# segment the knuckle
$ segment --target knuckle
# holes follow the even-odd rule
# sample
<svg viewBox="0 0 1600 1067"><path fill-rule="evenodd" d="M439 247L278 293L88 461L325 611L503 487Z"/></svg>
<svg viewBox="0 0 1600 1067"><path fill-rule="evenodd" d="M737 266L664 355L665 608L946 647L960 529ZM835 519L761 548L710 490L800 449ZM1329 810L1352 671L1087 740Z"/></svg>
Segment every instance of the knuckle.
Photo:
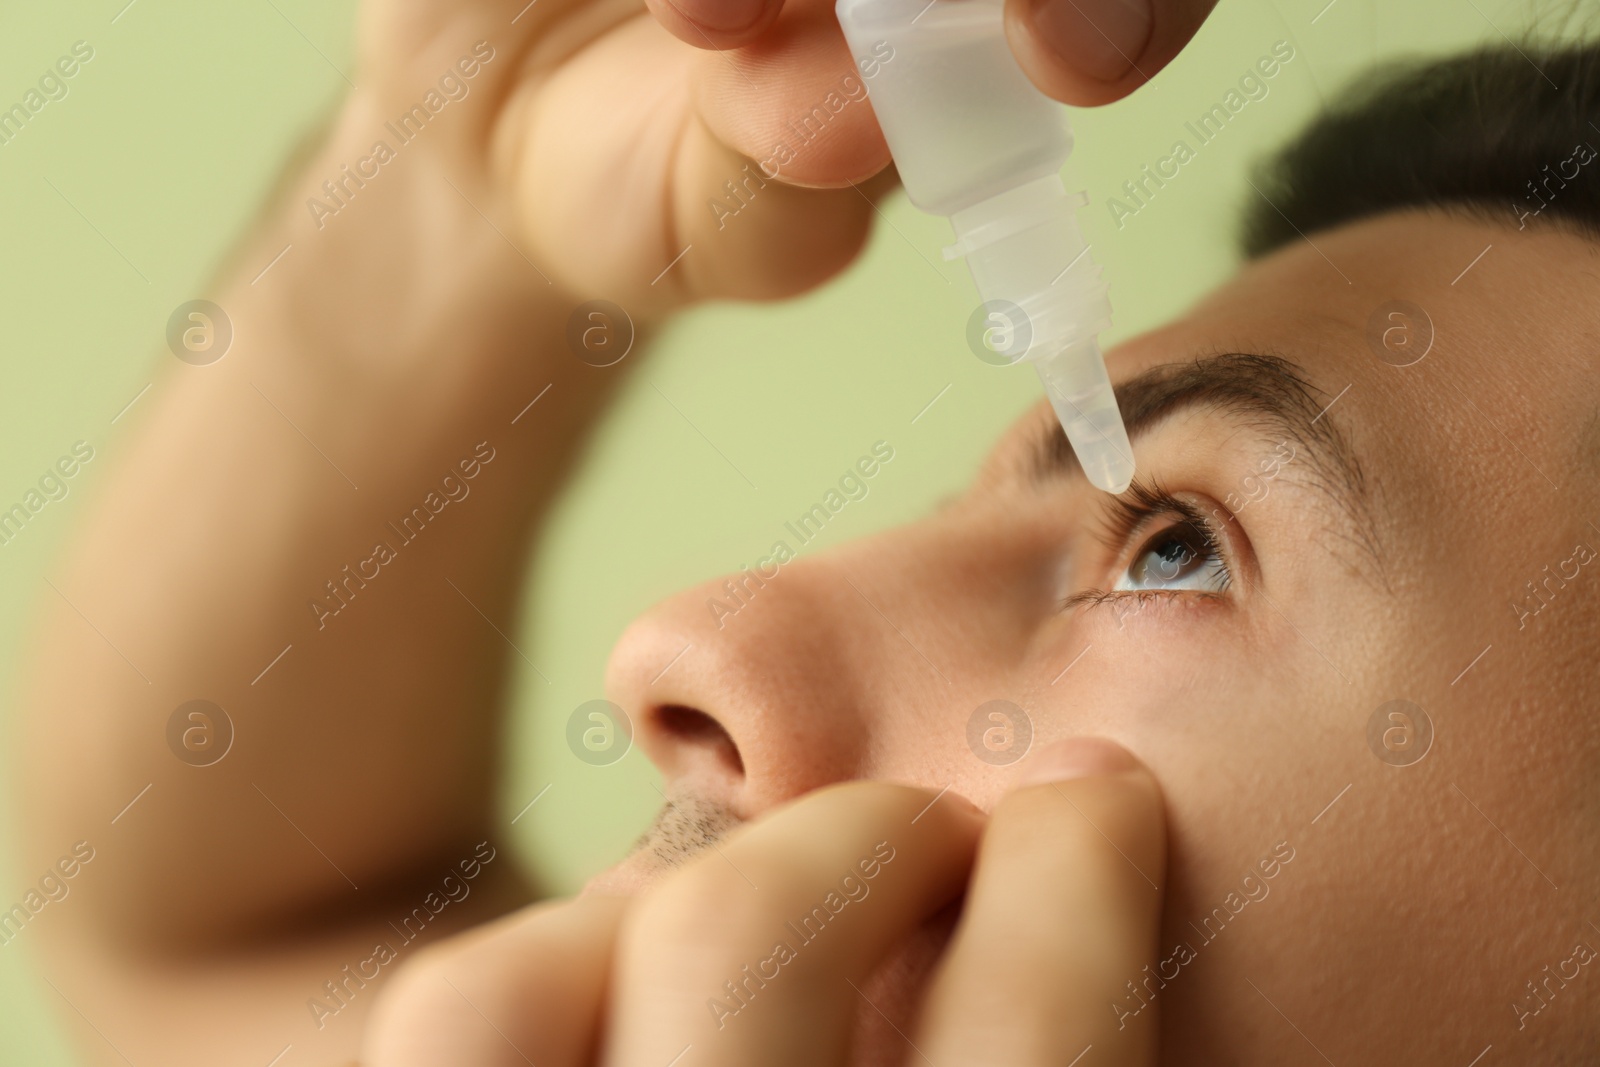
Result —
<svg viewBox="0 0 1600 1067"><path fill-rule="evenodd" d="M429 946L402 964L380 992L365 1034L363 1061L377 1067L409 1067L426 1063L430 1051L460 1045L467 1024L460 1002L447 983L447 968L456 955L445 946Z"/></svg>

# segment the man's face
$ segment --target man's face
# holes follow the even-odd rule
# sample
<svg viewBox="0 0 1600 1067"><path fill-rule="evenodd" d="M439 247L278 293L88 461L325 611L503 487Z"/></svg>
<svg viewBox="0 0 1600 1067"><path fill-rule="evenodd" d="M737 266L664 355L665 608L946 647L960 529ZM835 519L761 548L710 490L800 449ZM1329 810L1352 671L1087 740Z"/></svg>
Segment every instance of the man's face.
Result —
<svg viewBox="0 0 1600 1067"><path fill-rule="evenodd" d="M714 616L707 598L730 599L720 579L661 605L629 629L612 660L612 686L677 803L634 856L595 884L634 889L733 824L836 779L882 778L953 790L988 808L1013 779L1022 746L1080 733L1112 737L1140 757L1163 785L1170 825L1161 958L1107 1006L1130 1024L1159 1010L1166 1063L1471 1062L1487 1045L1528 1056L1596 1037L1600 966L1572 963L1579 942L1600 949L1600 790L1596 786L1600 563L1595 354L1600 337L1595 246L1579 237L1403 212L1328 232L1253 264L1177 322L1118 346L1107 359L1135 440L1136 488L1116 499L1086 485L1042 403L1007 432L969 492L920 523L788 564L763 584L745 580L738 614Z"/></svg>

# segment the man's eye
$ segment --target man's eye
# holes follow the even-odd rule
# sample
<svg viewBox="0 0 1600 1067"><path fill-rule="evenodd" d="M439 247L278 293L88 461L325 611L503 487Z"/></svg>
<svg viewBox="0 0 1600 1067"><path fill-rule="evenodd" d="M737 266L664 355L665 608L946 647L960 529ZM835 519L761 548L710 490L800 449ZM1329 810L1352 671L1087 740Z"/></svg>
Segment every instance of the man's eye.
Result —
<svg viewBox="0 0 1600 1067"><path fill-rule="evenodd" d="M1185 590L1221 592L1228 586L1228 570L1210 535L1190 522L1182 522L1166 528L1151 536L1138 551L1124 574L1117 581L1112 591Z"/></svg>

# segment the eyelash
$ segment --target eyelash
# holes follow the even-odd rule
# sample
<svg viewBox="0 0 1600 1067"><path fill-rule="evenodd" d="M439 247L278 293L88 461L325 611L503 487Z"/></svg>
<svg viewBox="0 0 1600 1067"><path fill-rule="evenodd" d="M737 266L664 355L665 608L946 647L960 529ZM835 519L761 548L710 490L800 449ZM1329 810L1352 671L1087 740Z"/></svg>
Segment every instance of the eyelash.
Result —
<svg viewBox="0 0 1600 1067"><path fill-rule="evenodd" d="M1176 496L1157 483L1136 480L1125 493L1111 498L1111 507L1100 525L1097 537L1121 561L1124 570L1135 561L1128 553L1141 550L1150 542L1150 535L1185 524L1198 533L1216 556L1225 580L1225 589L1232 584L1232 571L1222 547L1224 542L1215 519L1192 502ZM1133 600L1140 602L1185 597L1208 600L1222 600L1224 593L1192 590L1109 590L1094 588L1068 596L1061 602L1064 610L1081 605L1093 606L1113 601ZM1176 520L1161 528L1158 523L1163 517ZM1234 522L1231 513L1225 521Z"/></svg>

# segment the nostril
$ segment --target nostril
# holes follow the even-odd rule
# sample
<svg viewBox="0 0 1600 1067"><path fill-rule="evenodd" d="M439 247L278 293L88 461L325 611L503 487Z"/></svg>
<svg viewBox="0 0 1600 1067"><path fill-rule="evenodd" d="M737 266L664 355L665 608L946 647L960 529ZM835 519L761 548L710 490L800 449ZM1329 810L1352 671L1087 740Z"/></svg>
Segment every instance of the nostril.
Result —
<svg viewBox="0 0 1600 1067"><path fill-rule="evenodd" d="M699 750L714 757L735 774L742 776L744 772L743 759L736 744L721 723L711 716L695 708L676 705L665 705L654 710L654 717L661 733L685 748Z"/></svg>

